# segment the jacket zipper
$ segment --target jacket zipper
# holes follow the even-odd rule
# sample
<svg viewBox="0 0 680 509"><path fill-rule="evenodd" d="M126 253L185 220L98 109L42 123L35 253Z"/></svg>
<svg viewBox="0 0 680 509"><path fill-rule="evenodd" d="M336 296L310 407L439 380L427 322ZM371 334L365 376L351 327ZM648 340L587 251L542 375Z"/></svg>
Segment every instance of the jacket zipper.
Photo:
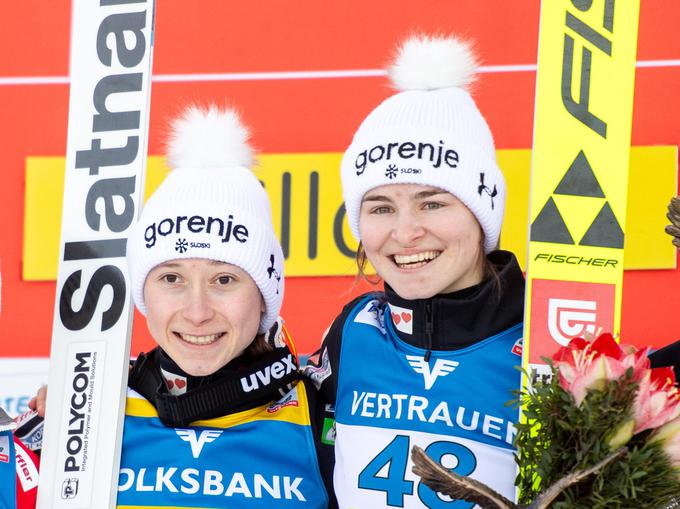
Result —
<svg viewBox="0 0 680 509"><path fill-rule="evenodd" d="M425 331L427 342L427 351L424 358L424 362L429 362L431 355L432 348L433 344L433 331L434 325L433 321L432 302L429 298L425 303Z"/></svg>

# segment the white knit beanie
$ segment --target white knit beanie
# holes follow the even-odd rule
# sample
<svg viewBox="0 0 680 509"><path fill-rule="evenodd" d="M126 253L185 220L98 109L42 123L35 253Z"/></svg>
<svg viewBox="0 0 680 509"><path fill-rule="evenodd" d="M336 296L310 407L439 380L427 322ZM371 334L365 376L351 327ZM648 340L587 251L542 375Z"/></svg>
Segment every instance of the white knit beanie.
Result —
<svg viewBox="0 0 680 509"><path fill-rule="evenodd" d="M504 211L506 190L504 178L496 163L494 143L489 127L466 88L472 82L477 65L469 45L453 37L414 36L405 41L398 50L398 55L389 72L392 83L399 92L387 99L372 111L361 124L343 157L341 167L343 193L349 225L354 236L360 241L359 218L362 199L369 190L387 184L419 184L437 187L449 192L461 200L476 217L485 235L485 253L497 248Z"/></svg>
<svg viewBox="0 0 680 509"><path fill-rule="evenodd" d="M281 306L284 290L282 250L273 230L269 200L264 188L249 168L253 163L252 151L247 143L248 133L233 110L221 110L214 106L204 109L192 106L173 122L166 161L172 170L147 202L138 221L133 228L127 242L127 259L134 301L141 313L147 315L143 289L147 275L157 265L173 259L200 258L221 261L238 266L250 275L262 294L266 307L260 323L259 332L267 331L276 320Z"/></svg>

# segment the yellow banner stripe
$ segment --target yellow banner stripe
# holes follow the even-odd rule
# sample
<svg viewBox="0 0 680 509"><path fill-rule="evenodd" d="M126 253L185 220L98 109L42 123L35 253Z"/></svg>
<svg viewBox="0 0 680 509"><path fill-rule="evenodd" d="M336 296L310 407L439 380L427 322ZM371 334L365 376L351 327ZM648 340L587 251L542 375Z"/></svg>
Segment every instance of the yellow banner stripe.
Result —
<svg viewBox="0 0 680 509"><path fill-rule="evenodd" d="M288 252L286 276L314 276L355 275L355 265L350 252L357 247L345 220L338 226L342 201L339 174L340 153L304 154L268 154L261 156L257 174L264 183L271 199L275 228ZM677 190L677 146L633 147L630 154L630 200L626 223L625 268L630 269L675 269L675 251L662 229L665 223L665 205ZM29 157L26 161L26 176L23 254L23 279L29 281L55 280L57 275L63 185L65 162L64 157ZM516 252L521 264L525 263L526 253L531 151L527 149L497 150L498 161L506 176L508 187L508 196L500 247ZM156 189L168 171L161 156L149 156L145 194L147 198ZM315 207L318 214L309 214Z"/></svg>

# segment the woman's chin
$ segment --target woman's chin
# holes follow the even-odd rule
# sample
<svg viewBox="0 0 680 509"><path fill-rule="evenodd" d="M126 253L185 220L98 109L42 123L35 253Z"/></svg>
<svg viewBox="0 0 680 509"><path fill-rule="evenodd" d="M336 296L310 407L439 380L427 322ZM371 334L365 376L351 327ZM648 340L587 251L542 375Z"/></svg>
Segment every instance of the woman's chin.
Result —
<svg viewBox="0 0 680 509"><path fill-rule="evenodd" d="M218 362L213 358L209 360L203 359L188 359L184 358L179 360L173 358L176 364L187 374L193 376L207 376L213 374L229 362Z"/></svg>
<svg viewBox="0 0 680 509"><path fill-rule="evenodd" d="M391 287L401 298L406 300L427 299L436 296L437 292L435 289L425 288L422 286L410 284L398 284Z"/></svg>

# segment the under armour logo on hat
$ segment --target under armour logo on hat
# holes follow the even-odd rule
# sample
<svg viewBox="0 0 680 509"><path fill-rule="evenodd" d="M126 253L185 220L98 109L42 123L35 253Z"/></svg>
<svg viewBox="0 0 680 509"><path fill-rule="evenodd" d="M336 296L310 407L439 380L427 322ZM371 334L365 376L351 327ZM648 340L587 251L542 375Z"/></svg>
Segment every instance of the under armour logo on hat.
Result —
<svg viewBox="0 0 680 509"><path fill-rule="evenodd" d="M484 192L489 195L491 199L491 205L492 211L494 208L494 202L493 198L498 194L498 192L495 184L492 190L484 184L484 172L480 172L480 184L478 187L478 193L481 197L483 191Z"/></svg>
<svg viewBox="0 0 680 509"><path fill-rule="evenodd" d="M274 266L275 258L274 254L270 254L270 266L267 270L268 275L270 280L274 276L278 284L279 281L280 282L281 277L279 273ZM277 284L277 295L279 291Z"/></svg>

